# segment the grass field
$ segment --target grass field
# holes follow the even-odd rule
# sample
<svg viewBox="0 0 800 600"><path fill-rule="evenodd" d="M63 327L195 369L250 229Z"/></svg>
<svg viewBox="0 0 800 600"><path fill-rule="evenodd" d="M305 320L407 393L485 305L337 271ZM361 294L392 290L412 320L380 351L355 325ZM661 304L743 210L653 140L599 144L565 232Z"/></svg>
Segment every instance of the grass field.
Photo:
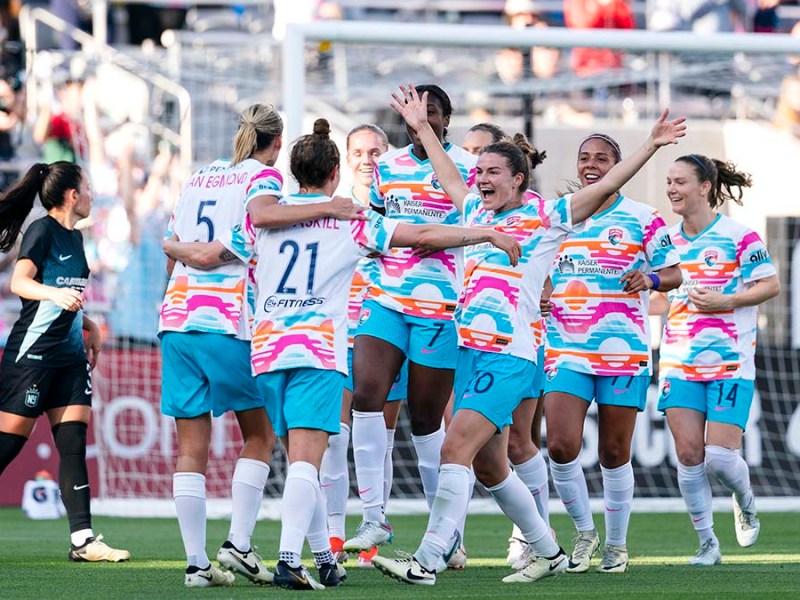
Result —
<svg viewBox="0 0 800 600"><path fill-rule="evenodd" d="M685 514L633 514L628 542L631 559L630 571L622 575L603 575L592 572L581 575L565 575L532 584L501 584L500 579L511 571L504 563L506 540L511 526L500 516L473 516L468 520L466 540L470 560L466 571L441 574L435 587L407 586L372 571L348 569L348 580L341 588L322 592L348 599L377 600L411 594L413 598L525 598L533 596L551 598L615 598L619 596L665 598L720 598L743 597L800 598L800 513L762 513L762 534L756 546L746 549L736 546L731 513L716 514L716 528L722 544L723 564L712 568L690 568L686 560L696 550L697 540ZM131 550L134 560L119 565L68 563L67 521L29 521L16 509L0 509L0 598L171 598L194 597L215 598L278 597L296 593L273 588L258 588L239 578L233 588L197 590L183 588L183 549L175 519L129 519L95 518L95 532L102 532L111 544ZM425 517L394 517L395 541L389 548L414 551L426 524ZM274 564L280 524L264 520L257 525L255 538L268 565ZM208 551L211 557L227 535L227 521L210 521L208 528ZM562 545L570 545L571 525L566 516L556 515L552 521ZM596 523L602 528L602 518L596 515ZM353 520L347 527L354 528L357 523Z"/></svg>

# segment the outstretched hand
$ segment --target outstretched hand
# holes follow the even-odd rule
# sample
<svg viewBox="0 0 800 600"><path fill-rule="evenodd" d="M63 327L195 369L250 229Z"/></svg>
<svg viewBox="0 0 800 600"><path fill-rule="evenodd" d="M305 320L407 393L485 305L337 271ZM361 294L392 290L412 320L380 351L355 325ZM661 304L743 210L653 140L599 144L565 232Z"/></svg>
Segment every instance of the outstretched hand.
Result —
<svg viewBox="0 0 800 600"><path fill-rule="evenodd" d="M404 119L408 126L417 131L427 122L427 101L428 91L424 92L421 98L412 84L408 84L408 87L399 85L400 93L396 92L392 93L393 100L390 104L390 107L401 115Z"/></svg>
<svg viewBox="0 0 800 600"><path fill-rule="evenodd" d="M651 131L650 138L654 145L658 148L666 145L678 143L678 139L686 135L686 118L682 117L672 120L667 120L669 116L669 110L667 107L656 122Z"/></svg>

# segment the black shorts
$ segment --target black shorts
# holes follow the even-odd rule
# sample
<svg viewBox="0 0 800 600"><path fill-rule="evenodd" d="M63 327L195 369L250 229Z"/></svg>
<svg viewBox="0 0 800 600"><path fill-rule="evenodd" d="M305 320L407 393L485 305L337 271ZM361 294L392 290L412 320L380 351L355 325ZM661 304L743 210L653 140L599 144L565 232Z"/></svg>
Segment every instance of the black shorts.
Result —
<svg viewBox="0 0 800 600"><path fill-rule="evenodd" d="M88 363L83 363L62 367L45 367L24 365L3 361L0 371L0 411L7 412L30 418L37 418L47 410L74 405L91 406L92 392L91 375Z"/></svg>

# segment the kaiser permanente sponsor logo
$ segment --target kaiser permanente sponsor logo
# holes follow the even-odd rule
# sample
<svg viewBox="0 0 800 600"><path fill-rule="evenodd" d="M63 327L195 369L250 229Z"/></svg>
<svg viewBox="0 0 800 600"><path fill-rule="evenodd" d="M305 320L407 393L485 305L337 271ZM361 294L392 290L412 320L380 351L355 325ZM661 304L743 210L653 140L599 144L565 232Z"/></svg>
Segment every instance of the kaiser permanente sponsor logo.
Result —
<svg viewBox="0 0 800 600"><path fill-rule="evenodd" d="M279 298L274 295L267 297L264 303L264 312L269 313L276 309L293 308L301 308L317 306L324 304L326 297L292 298Z"/></svg>

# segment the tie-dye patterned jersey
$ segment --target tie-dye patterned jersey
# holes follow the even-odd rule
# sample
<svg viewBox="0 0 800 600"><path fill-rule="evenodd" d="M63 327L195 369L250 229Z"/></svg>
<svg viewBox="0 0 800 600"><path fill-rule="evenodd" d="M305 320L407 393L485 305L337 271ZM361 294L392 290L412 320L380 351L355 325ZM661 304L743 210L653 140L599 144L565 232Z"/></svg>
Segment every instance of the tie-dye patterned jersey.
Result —
<svg viewBox="0 0 800 600"><path fill-rule="evenodd" d="M461 249L443 250L423 259L414 255L411 248L395 248L387 255L380 258L377 277L370 289L370 297L391 310L418 317L449 320L453 318L463 276L463 253ZM384 208L386 216L410 224L438 223L456 225L463 224L461 215L442 188L429 161L416 159L410 146L385 153L377 162L370 200L373 205ZM447 152L469 186L473 184L476 157L456 145L447 144Z"/></svg>
<svg viewBox="0 0 800 600"><path fill-rule="evenodd" d="M570 201L567 197L549 201L531 199L521 207L499 213L483 210L479 195L471 194L464 199L465 218L471 227L488 227L513 236L521 244L522 252L518 266L512 267L506 254L489 243L468 246L465 250L465 283L456 314L456 320L460 346L481 351L508 354L535 362L537 351L542 342L540 299L543 285L549 271L549 267L565 236L572 231Z"/></svg>
<svg viewBox="0 0 800 600"><path fill-rule="evenodd" d="M634 294L625 293L620 279L623 274L635 269L648 273L678 264L679 257L670 239L668 230L662 218L652 207L621 196L612 206L587 220L581 233L569 236L562 244L551 273L553 310L547 326L547 353L546 370L561 368L601 376L636 376L649 374L651 367L650 335L648 314L649 292Z"/></svg>
<svg viewBox="0 0 800 600"><path fill-rule="evenodd" d="M191 242L207 242L229 236L232 229L241 224L244 217L246 204L255 197L267 195L280 197L283 180L278 171L251 158L232 166L228 159L220 159L202 168L191 176L184 187L167 229L166 238L177 235L179 240ZM253 300L252 288L248 284L248 267L246 263L234 262L209 270L199 270L177 262L169 281L160 314L159 331L194 331L232 335L244 340L250 340L250 319L253 307L247 303Z"/></svg>
<svg viewBox="0 0 800 600"><path fill-rule="evenodd" d="M755 281L773 276L776 272L765 246L757 233L724 215L717 215L714 222L692 239L684 233L680 223L671 229L670 233L681 258L682 286L668 293L670 306L660 352L659 378L669 377L693 381L702 381L731 378L755 379L754 357L757 327L757 306L745 307L717 313L706 313L698 311L687 295L691 289L701 287L727 294L739 293Z"/></svg>
<svg viewBox="0 0 800 600"><path fill-rule="evenodd" d="M305 222L280 230L256 230L255 235L255 251L259 258L256 269L256 278L258 293L251 353L253 375L286 369L303 368L334 370L347 374L347 302L354 271L359 259L372 252L386 252L398 223L368 210L369 221L342 221L326 218ZM305 204L328 201L327 195L291 195L280 202L288 204ZM247 224L244 229L252 235L252 228Z"/></svg>
<svg viewBox="0 0 800 600"><path fill-rule="evenodd" d="M370 286L377 276L378 268L378 258L362 257L358 263L353 278L348 299L348 347L352 349L354 342L354 335L357 328L362 305ZM351 190L351 199L355 202L361 204L355 197Z"/></svg>

